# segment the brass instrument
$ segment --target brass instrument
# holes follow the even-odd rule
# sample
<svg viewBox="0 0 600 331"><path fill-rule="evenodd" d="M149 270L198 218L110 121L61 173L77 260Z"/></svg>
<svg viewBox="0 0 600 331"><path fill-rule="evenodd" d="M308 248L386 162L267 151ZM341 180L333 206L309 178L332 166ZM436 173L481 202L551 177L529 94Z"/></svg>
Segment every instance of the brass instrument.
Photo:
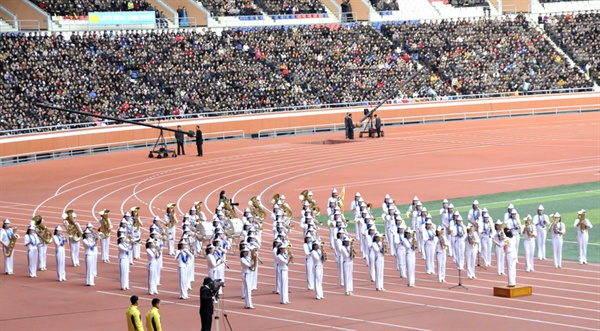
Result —
<svg viewBox="0 0 600 331"><path fill-rule="evenodd" d="M337 198L336 205L339 206L342 213L343 215L344 211L344 207L345 191L345 186L343 186L343 187L340 194Z"/></svg>
<svg viewBox="0 0 600 331"><path fill-rule="evenodd" d="M558 231L558 226L559 220L553 216L555 215L553 214L552 214L549 216L553 218L553 220L550 226L550 229L552 229L553 233L557 234L560 238L562 235L563 234Z"/></svg>
<svg viewBox="0 0 600 331"><path fill-rule="evenodd" d="M382 240L383 253L381 254L385 255L388 251L388 243L386 239L386 235L384 233L381 238Z"/></svg>
<svg viewBox="0 0 600 331"><path fill-rule="evenodd" d="M248 204L252 207L251 212L255 218L259 220L261 224L263 222L266 216L266 214L261 203L260 202L257 196L253 196Z"/></svg>
<svg viewBox="0 0 600 331"><path fill-rule="evenodd" d="M169 222L167 223L167 227L172 228L176 225L177 219L176 221L175 210L175 205L176 204L172 203L168 205L169 217ZM168 234L169 235L171 235L170 230Z"/></svg>
<svg viewBox="0 0 600 331"><path fill-rule="evenodd" d="M579 223L578 225L581 233L587 232L588 230L587 225L585 223L585 214L580 214L579 217Z"/></svg>
<svg viewBox="0 0 600 331"><path fill-rule="evenodd" d="M132 208L131 209L131 215L133 219L133 227L137 230L139 230L143 225L140 218L139 213L139 209L141 208L137 206Z"/></svg>
<svg viewBox="0 0 600 331"><path fill-rule="evenodd" d="M314 217L317 218L320 214L320 208L316 202L310 197L308 195L309 191L308 190L304 190L303 192L302 190L300 197L298 198L302 201L308 201Z"/></svg>
<svg viewBox="0 0 600 331"><path fill-rule="evenodd" d="M47 244L48 244L52 243L52 239L53 235L47 227L43 224L43 220L41 216L40 215L36 215L31 221L31 225L35 226L35 231L38 236Z"/></svg>
<svg viewBox="0 0 600 331"><path fill-rule="evenodd" d="M446 239L443 235L439 234L438 233L438 238L442 249L445 250L446 250L447 246L446 243Z"/></svg>
<svg viewBox="0 0 600 331"><path fill-rule="evenodd" d="M292 244L290 243L288 243L286 247L286 253L288 256L288 263L293 263L294 256L291 249L292 249Z"/></svg>
<svg viewBox="0 0 600 331"><path fill-rule="evenodd" d="M293 217L293 212L287 203L281 199L281 196L280 194L275 194L272 199L271 202L273 205L277 204L281 200L281 207L284 213L284 216L287 218L292 219Z"/></svg>
<svg viewBox="0 0 600 331"><path fill-rule="evenodd" d="M223 207L222 205L223 212L225 217L229 219L238 218L235 210L232 205L230 200L226 199L223 202Z"/></svg>
<svg viewBox="0 0 600 331"><path fill-rule="evenodd" d="M77 242L81 240L83 236L83 234L80 228L76 222L73 216L74 212L73 210L67 210L63 216L64 221L63 221L66 228L66 232L69 237L75 242Z"/></svg>
<svg viewBox="0 0 600 331"><path fill-rule="evenodd" d="M251 252L251 264L252 262L251 269L253 271L255 271L257 267L258 261L258 253L256 249L252 249Z"/></svg>
<svg viewBox="0 0 600 331"><path fill-rule="evenodd" d="M12 254L17 241L20 237L16 232L17 232L17 227L11 227L12 231L12 237L11 237L5 253L6 258L7 257L10 257Z"/></svg>
<svg viewBox="0 0 600 331"><path fill-rule="evenodd" d="M98 228L98 232L101 237L101 239L105 238L109 236L112 230L112 224L111 226L110 221L108 218L109 210L106 210L102 213L101 214L100 227Z"/></svg>
<svg viewBox="0 0 600 331"><path fill-rule="evenodd" d="M356 251L354 247L354 244L356 240L357 239L353 238L350 241L350 258L353 259L354 259L356 255Z"/></svg>
<svg viewBox="0 0 600 331"><path fill-rule="evenodd" d="M321 241L320 246L322 254L322 262L326 262L327 260L327 256L326 252L324 248L325 244L325 242Z"/></svg>
<svg viewBox="0 0 600 331"><path fill-rule="evenodd" d="M201 201L197 201L193 203L196 209L198 215L200 213L201 207L201 205L204 203Z"/></svg>
<svg viewBox="0 0 600 331"><path fill-rule="evenodd" d="M412 250L416 252L418 249L418 244L415 233L413 232L411 235L411 240Z"/></svg>

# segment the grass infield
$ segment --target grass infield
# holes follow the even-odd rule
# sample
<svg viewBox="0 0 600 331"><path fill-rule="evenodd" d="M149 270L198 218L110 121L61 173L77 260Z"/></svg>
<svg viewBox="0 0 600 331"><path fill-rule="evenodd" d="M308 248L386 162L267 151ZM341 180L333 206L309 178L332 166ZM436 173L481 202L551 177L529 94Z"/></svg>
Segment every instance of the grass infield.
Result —
<svg viewBox="0 0 600 331"><path fill-rule="evenodd" d="M453 198L449 200L465 219L474 200L478 200L481 208L487 208L494 221L498 219L503 219L508 205L512 202L522 219L529 214L533 216L537 213L537 209L540 204L544 206L547 215L557 212L561 214L563 223L567 226L567 231L564 236L563 259L578 261L578 249L574 224L579 210L583 209L587 210L586 217L592 223L593 227L589 232L589 242L587 254L588 262L600 263L600 182L587 183L502 193L472 197ZM383 233L383 224L380 207L383 202L383 197L364 197L366 202L373 204L373 213L379 231ZM422 201L432 215L434 223L440 225L442 220L439 211L442 206L442 200L436 201ZM350 220L347 231L354 234L353 212L345 212L345 218ZM548 233L546 247L548 260L552 258L551 237ZM348 209L355 192L347 192L347 197L344 202ZM405 213L411 201L407 204L400 203L399 207L406 222ZM319 215L318 220L324 222L328 219L326 215ZM523 254L522 240L518 253Z"/></svg>

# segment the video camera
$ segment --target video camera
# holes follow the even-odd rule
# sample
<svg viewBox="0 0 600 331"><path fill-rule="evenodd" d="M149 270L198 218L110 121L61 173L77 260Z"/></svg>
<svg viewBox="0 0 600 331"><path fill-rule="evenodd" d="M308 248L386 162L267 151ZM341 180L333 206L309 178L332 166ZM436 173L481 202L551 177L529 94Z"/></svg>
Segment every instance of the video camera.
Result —
<svg viewBox="0 0 600 331"><path fill-rule="evenodd" d="M212 280L208 285L214 297L218 298L218 294L220 289L224 284L224 280L223 282L222 279L214 279L216 280Z"/></svg>

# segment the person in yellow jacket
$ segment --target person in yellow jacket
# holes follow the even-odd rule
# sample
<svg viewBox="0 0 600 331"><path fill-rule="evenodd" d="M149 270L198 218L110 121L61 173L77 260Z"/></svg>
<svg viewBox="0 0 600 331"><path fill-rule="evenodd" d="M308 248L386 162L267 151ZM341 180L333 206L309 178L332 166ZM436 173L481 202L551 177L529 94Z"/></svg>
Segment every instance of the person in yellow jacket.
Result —
<svg viewBox="0 0 600 331"><path fill-rule="evenodd" d="M143 324L141 318L141 314L138 309L138 303L139 297L134 295L130 299L131 305L128 309L126 313L127 321L128 331L144 331Z"/></svg>
<svg viewBox="0 0 600 331"><path fill-rule="evenodd" d="M162 331L159 310L160 299L156 298L155 297L152 301L152 308L147 312L146 317L146 326L148 331Z"/></svg>

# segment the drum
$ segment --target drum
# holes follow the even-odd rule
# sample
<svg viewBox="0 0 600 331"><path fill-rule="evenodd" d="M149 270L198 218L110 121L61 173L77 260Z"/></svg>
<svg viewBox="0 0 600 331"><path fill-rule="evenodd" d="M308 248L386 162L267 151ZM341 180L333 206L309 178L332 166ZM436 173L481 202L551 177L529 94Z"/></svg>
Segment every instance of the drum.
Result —
<svg viewBox="0 0 600 331"><path fill-rule="evenodd" d="M199 222L196 224L197 238L197 239L201 241L212 240L214 235L214 227L211 222Z"/></svg>
<svg viewBox="0 0 600 331"><path fill-rule="evenodd" d="M229 220L229 221L232 226L233 230L233 237L239 237L242 235L243 231L243 224L242 220L238 218L236 218Z"/></svg>

